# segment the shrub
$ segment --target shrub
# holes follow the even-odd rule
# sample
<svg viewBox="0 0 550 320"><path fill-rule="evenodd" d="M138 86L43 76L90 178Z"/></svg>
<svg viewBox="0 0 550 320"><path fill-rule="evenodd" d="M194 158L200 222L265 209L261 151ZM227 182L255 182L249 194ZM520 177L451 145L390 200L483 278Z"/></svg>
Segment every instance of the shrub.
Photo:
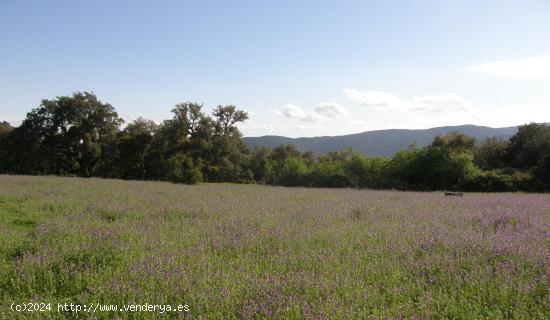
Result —
<svg viewBox="0 0 550 320"><path fill-rule="evenodd" d="M184 154L179 153L169 158L168 163L168 177L170 181L178 183L195 184L203 181L203 177L200 166L194 164L193 159Z"/></svg>
<svg viewBox="0 0 550 320"><path fill-rule="evenodd" d="M468 178L463 184L462 189L470 191L495 192L521 191L532 190L535 188L532 175L528 173L515 170L494 170L490 171L480 171L476 174Z"/></svg>
<svg viewBox="0 0 550 320"><path fill-rule="evenodd" d="M314 164L310 174L310 178L309 179L311 186L318 187L333 187L337 188L348 187L356 187L356 180L347 173L344 166L342 161L324 161L322 162L318 162Z"/></svg>
<svg viewBox="0 0 550 320"><path fill-rule="evenodd" d="M305 185L308 173L308 168L301 159L294 157L289 157L284 161L279 180L279 184L286 186L294 186Z"/></svg>
<svg viewBox="0 0 550 320"><path fill-rule="evenodd" d="M534 178L536 178L541 190L550 190L550 154L548 154L541 159L538 164L534 171Z"/></svg>
<svg viewBox="0 0 550 320"><path fill-rule="evenodd" d="M347 173L352 181L354 187L378 189L384 188L387 184L387 178L388 166L390 161L388 158L378 157L372 157L370 158L359 155L355 155L344 164Z"/></svg>

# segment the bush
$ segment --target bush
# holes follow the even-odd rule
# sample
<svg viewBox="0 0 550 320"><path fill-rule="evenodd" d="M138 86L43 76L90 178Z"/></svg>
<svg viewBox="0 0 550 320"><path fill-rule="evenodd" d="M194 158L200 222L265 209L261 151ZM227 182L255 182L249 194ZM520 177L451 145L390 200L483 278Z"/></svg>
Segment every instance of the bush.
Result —
<svg viewBox="0 0 550 320"><path fill-rule="evenodd" d="M309 180L311 186L316 187L330 187L335 188L352 187L356 187L357 181L355 177L351 177L346 171L342 161L324 161L315 163L311 171Z"/></svg>
<svg viewBox="0 0 550 320"><path fill-rule="evenodd" d="M550 190L550 154L548 154L541 159L538 164L534 171L534 177L537 181L541 190L546 190L546 191Z"/></svg>
<svg viewBox="0 0 550 320"><path fill-rule="evenodd" d="M378 157L367 158L367 157L356 155L346 162L345 166L347 173L351 178L356 180L356 183L354 180L354 186L362 188L380 189L388 185L387 179L388 168L390 160L388 158Z"/></svg>
<svg viewBox="0 0 550 320"><path fill-rule="evenodd" d="M203 177L200 166L194 165L192 158L191 158L184 154L179 153L169 158L168 163L168 177L170 181L178 183L191 184L195 184L203 181Z"/></svg>
<svg viewBox="0 0 550 320"><path fill-rule="evenodd" d="M308 173L308 168L301 159L294 157L289 157L284 161L279 180L279 184L286 186L301 186L305 185Z"/></svg>
<svg viewBox="0 0 550 320"><path fill-rule="evenodd" d="M514 170L495 170L491 171L480 171L475 175L468 178L463 184L462 189L469 191L491 192L528 191L536 188L534 184L532 175L528 173Z"/></svg>

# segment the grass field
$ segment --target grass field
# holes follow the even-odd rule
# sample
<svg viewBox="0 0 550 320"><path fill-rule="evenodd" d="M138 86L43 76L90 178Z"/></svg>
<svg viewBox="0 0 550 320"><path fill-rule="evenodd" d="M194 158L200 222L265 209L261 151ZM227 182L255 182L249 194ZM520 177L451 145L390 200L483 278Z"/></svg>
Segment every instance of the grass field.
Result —
<svg viewBox="0 0 550 320"><path fill-rule="evenodd" d="M288 188L251 185L210 184L189 186L152 182L46 177L0 176L0 319L48 318L111 319L171 318L246 319L252 318L337 319L424 319L431 318L468 319L550 319L550 196L533 194L466 194L464 198L444 197L441 192L429 193ZM122 305L133 304L188 304L189 312L58 312L58 303ZM31 302L51 303L51 312L14 312L10 307L13 302L20 304Z"/></svg>

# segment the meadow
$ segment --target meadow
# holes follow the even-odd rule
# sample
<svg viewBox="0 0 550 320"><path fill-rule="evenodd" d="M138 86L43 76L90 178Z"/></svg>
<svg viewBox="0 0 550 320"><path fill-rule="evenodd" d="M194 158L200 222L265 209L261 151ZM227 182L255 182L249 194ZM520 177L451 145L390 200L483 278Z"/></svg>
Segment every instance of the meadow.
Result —
<svg viewBox="0 0 550 320"><path fill-rule="evenodd" d="M171 183L52 177L4 176L0 177L0 319L155 319L159 318L258 319L550 319L550 196L541 194L503 193L468 193L463 197L446 197L440 192L429 193L340 189L291 188L254 185L219 184L181 185ZM122 305L127 304L187 304L190 310L185 312L58 312L57 303ZM9 308L14 303L51 302L52 311L16 312Z"/></svg>

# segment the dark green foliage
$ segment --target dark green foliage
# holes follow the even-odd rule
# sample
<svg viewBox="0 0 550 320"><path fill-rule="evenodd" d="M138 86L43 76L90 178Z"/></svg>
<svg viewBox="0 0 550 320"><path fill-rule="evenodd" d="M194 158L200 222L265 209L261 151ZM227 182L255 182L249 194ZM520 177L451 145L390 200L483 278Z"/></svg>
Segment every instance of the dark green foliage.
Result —
<svg viewBox="0 0 550 320"><path fill-rule="evenodd" d="M509 163L512 167L523 169L530 168L536 166L546 155L550 154L550 127L544 124L531 123L527 125L520 127L517 134L510 139L510 144L506 156Z"/></svg>
<svg viewBox="0 0 550 320"><path fill-rule="evenodd" d="M354 157L358 156L353 150L349 149L345 151L335 152L331 152L319 158L319 160L312 166L311 183L313 186L324 187L334 187L338 188L345 187L359 187L359 182L358 177L353 174L349 169L353 169L348 165Z"/></svg>
<svg viewBox="0 0 550 320"><path fill-rule="evenodd" d="M281 145L272 150L269 156L271 176L266 181L273 184L278 184L280 180L284 164L286 160L291 157L299 158L301 156L300 152L296 149L294 145ZM255 158L251 161L254 162Z"/></svg>
<svg viewBox="0 0 550 320"><path fill-rule="evenodd" d="M387 176L391 181L391 187L401 190L412 189L418 189L422 175L418 167L418 160L423 152L413 145L407 150L397 152L388 164L387 169Z"/></svg>
<svg viewBox="0 0 550 320"><path fill-rule="evenodd" d="M530 191L535 189L532 176L528 173L515 170L494 170L490 171L481 171L474 175L469 177L461 186L461 189L469 191L482 191L503 192Z"/></svg>
<svg viewBox="0 0 550 320"><path fill-rule="evenodd" d="M1 122L0 123L0 172L6 171L8 165L6 162L9 156L9 152L7 148L9 134L13 129L13 127L7 122L3 121Z"/></svg>
<svg viewBox="0 0 550 320"><path fill-rule="evenodd" d="M109 145L113 143L119 126L123 122L118 116L113 107L98 100L94 94L86 92L82 93L78 92L70 96L58 97L54 100L43 100L40 106L28 113L21 126L11 132L12 142L7 148L14 158L12 162L14 172L20 173L45 174L76 174L87 177L97 174L102 175L95 171L98 164L109 156L107 150Z"/></svg>
<svg viewBox="0 0 550 320"><path fill-rule="evenodd" d="M220 135L225 136L238 135L235 125L248 119L247 113L243 111L237 110L235 106L231 105L223 106L220 105L215 109L213 114L216 119L216 129L220 131Z"/></svg>
<svg viewBox="0 0 550 320"><path fill-rule="evenodd" d="M355 182L354 184L355 179L346 173L345 167L343 166L343 162L335 161L319 161L312 166L310 182L310 186L321 187L337 188L348 187L355 187Z"/></svg>
<svg viewBox="0 0 550 320"><path fill-rule="evenodd" d="M550 154L546 154L538 163L536 167L533 171L537 181L542 189L549 190L550 188Z"/></svg>
<svg viewBox="0 0 550 320"><path fill-rule="evenodd" d="M193 163L193 160L188 156L184 154L177 154L168 159L168 174L169 180L175 182L180 183L191 184L195 184L203 181L203 177L200 166Z"/></svg>
<svg viewBox="0 0 550 320"><path fill-rule="evenodd" d="M307 176L309 171L307 167L304 163L302 159L295 157L288 157L284 162L282 166L281 173L278 183L285 186L300 186L307 185Z"/></svg>
<svg viewBox="0 0 550 320"><path fill-rule="evenodd" d="M13 128L10 123L6 122L7 121L4 121L0 122L0 137L1 137L5 135L10 132Z"/></svg>
<svg viewBox="0 0 550 320"><path fill-rule="evenodd" d="M120 130L122 120L111 105L98 100L94 93L77 92L70 96L58 97L54 100L43 100L40 106L30 112L19 127L13 128L6 122L0 122L0 173L69 175L89 177L93 176L142 180L151 179L190 184L205 182L263 183L288 186L369 188L377 189L425 190L512 191L539 191L550 190L550 128L546 125L533 123L520 127L516 135L507 140L490 138L477 145L474 138L463 133L448 131L435 137L431 144L419 149L414 143L408 150L399 151L391 157L367 157L349 148L342 151L332 151L317 157L310 151L302 153L293 144L280 145L272 150L266 147L248 150L236 125L248 119L248 114L232 105L215 107L210 117L204 113L202 104L187 102L174 105L172 118L158 125L150 120L139 118ZM18 221L17 225L27 225L26 221Z"/></svg>
<svg viewBox="0 0 550 320"><path fill-rule="evenodd" d="M382 157L373 157L369 158L356 154L345 164L346 170L350 176L356 179L355 186L362 188L379 189L387 188L390 184L387 176L390 159Z"/></svg>
<svg viewBox="0 0 550 320"><path fill-rule="evenodd" d="M477 170L473 162L473 156L475 145L475 140L463 134L454 132L444 136L439 136L434 139L433 143L424 149L419 158L417 167L422 177L420 181L423 188L431 190L444 189L457 190L470 177L476 174Z"/></svg>
<svg viewBox="0 0 550 320"><path fill-rule="evenodd" d="M430 146L421 152L419 157L416 161L416 172L418 188L422 190L439 190L444 189L455 190L459 189L460 185L470 176L475 174L476 169L473 163L473 158L470 154L461 152L450 152L442 147L434 146Z"/></svg>
<svg viewBox="0 0 550 320"><path fill-rule="evenodd" d="M474 161L476 165L482 169L494 169L501 168L505 166L505 161L504 157L509 146L509 141L501 138L494 137L485 139L481 144L477 146L475 150Z"/></svg>
<svg viewBox="0 0 550 320"><path fill-rule="evenodd" d="M475 146L475 139L462 133L458 132L452 132L446 135L439 135L435 137L434 141L430 144L430 149L434 149L436 148L444 151L448 153L473 153Z"/></svg>
<svg viewBox="0 0 550 320"><path fill-rule="evenodd" d="M259 147L252 150L251 158L249 163L250 169L253 175L254 180L260 183L267 183L272 176L272 171L273 163L270 157L270 149L266 147Z"/></svg>
<svg viewBox="0 0 550 320"><path fill-rule="evenodd" d="M350 149L337 152L330 152L316 159L311 159L309 154L301 154L293 145L281 145L270 153L267 148L257 149L253 152L251 161L254 165L255 179L288 186L337 187L413 190L517 191L535 191L548 188L550 173L550 157L539 160L538 165L524 170L505 168L505 157L508 151L508 142L496 139L488 139L476 147L474 139L463 134L453 132L449 134L437 136L431 144L423 148L417 148L414 144L407 150L396 153L392 158L376 157L366 157Z"/></svg>
<svg viewBox="0 0 550 320"><path fill-rule="evenodd" d="M152 169L148 167L147 161L150 156L152 145L152 141L157 130L158 126L152 121L141 118L139 118L131 123L119 134L118 141L118 146L119 154L118 165L120 177L126 179L145 179L150 176L153 177Z"/></svg>
<svg viewBox="0 0 550 320"><path fill-rule="evenodd" d="M94 176L130 179L146 179L167 180L184 183L195 183L205 181L249 182L254 179L248 150L242 141L236 124L247 119L247 114L233 106L217 106L211 118L203 113L201 104L190 102L178 104L172 109L173 117L159 125L149 120L139 118L120 131L119 126L123 123L111 105L100 102L94 94L77 92L71 96L58 97L54 100L43 100L40 106L29 113L21 126L14 129L7 123L0 123L0 173L74 175L87 177Z"/></svg>

